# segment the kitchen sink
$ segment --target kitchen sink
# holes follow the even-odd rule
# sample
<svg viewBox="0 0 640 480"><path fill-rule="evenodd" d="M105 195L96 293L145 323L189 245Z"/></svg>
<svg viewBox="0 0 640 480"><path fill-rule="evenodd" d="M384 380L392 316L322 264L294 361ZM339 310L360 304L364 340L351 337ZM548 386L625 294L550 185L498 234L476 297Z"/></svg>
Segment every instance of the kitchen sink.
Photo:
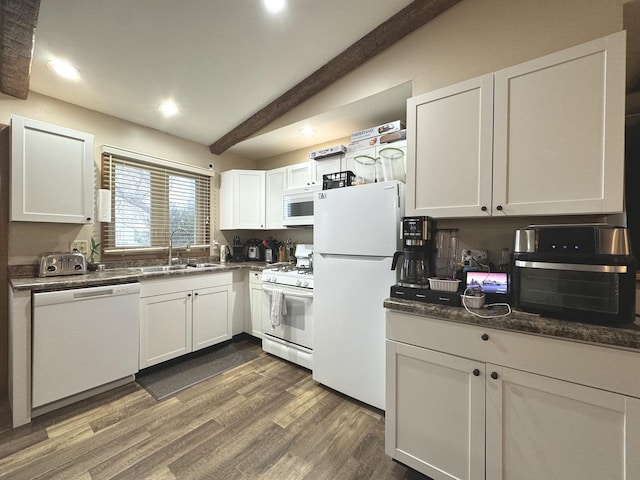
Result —
<svg viewBox="0 0 640 480"><path fill-rule="evenodd" d="M192 268L201 269L203 269L222 268L222 265L214 263L200 263L196 264L188 264L188 267Z"/></svg>
<svg viewBox="0 0 640 480"><path fill-rule="evenodd" d="M159 273L185 269L188 268L187 265L164 265L160 266L151 266L137 267L133 267L130 269L143 273Z"/></svg>
<svg viewBox="0 0 640 480"><path fill-rule="evenodd" d="M219 268L223 268L223 265L216 263L198 263L196 264L193 263L189 264L167 265L134 267L130 267L130 269L144 274L162 273L167 272L185 270L213 270Z"/></svg>

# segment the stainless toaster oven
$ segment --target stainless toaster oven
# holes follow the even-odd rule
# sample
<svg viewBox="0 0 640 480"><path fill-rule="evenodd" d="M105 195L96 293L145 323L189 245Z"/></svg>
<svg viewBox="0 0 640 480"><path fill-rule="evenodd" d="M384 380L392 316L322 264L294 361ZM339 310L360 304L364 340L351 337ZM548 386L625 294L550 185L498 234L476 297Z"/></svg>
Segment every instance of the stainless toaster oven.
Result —
<svg viewBox="0 0 640 480"><path fill-rule="evenodd" d="M636 263L631 251L628 232L626 228L602 224L578 224L574 225L532 225L515 232L512 275L513 299L517 308L551 317L607 325L619 325L632 323L635 319L635 283Z"/></svg>

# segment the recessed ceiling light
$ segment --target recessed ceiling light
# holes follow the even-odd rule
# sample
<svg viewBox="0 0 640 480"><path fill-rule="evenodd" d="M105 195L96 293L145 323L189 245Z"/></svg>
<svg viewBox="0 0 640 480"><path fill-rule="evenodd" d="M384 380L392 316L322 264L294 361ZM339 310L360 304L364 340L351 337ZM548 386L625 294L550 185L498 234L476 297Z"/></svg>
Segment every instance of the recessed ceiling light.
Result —
<svg viewBox="0 0 640 480"><path fill-rule="evenodd" d="M56 60L49 60L46 65L53 72L66 79L75 80L79 80L80 76L78 69L69 63L67 62Z"/></svg>
<svg viewBox="0 0 640 480"><path fill-rule="evenodd" d="M304 127L299 130L299 131L301 135L309 137L309 136L313 136L315 134L315 130L313 128L309 127Z"/></svg>
<svg viewBox="0 0 640 480"><path fill-rule="evenodd" d="M285 8L286 4L286 0L263 0L263 3L265 7L269 12L273 13L277 13L281 11Z"/></svg>
<svg viewBox="0 0 640 480"><path fill-rule="evenodd" d="M174 101L170 100L166 101L159 105L159 109L161 113L165 116L172 116L178 113L179 111L179 107Z"/></svg>

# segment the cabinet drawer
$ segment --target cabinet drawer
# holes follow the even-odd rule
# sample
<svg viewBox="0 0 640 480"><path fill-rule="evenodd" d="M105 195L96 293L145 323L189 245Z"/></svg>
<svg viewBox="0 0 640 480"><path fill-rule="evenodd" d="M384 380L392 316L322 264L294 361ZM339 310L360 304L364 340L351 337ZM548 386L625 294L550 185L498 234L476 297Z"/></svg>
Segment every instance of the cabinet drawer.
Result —
<svg viewBox="0 0 640 480"><path fill-rule="evenodd" d="M387 328L386 335L388 339L480 361L513 368L586 385L640 398L640 383L636 379L636 372L640 371L640 352L588 344L572 341L463 324L434 318L387 311Z"/></svg>
<svg viewBox="0 0 640 480"><path fill-rule="evenodd" d="M262 281L261 276L262 278L262 272L258 271L250 271L249 274L249 278L250 284L255 285L261 285Z"/></svg>

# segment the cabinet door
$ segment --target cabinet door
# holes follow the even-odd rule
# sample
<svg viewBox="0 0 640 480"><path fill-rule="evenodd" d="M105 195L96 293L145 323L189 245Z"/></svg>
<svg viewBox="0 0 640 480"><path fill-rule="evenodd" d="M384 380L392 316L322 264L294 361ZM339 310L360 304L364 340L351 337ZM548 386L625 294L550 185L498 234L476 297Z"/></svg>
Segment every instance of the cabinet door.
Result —
<svg viewBox="0 0 640 480"><path fill-rule="evenodd" d="M409 99L407 111L407 178L406 205L407 215L427 215L435 217L463 217L491 215L492 162L493 82L494 77L490 74Z"/></svg>
<svg viewBox="0 0 640 480"><path fill-rule="evenodd" d="M280 168L266 171L266 229L281 229L285 228L282 223L283 219L283 205L282 194L287 188L287 167Z"/></svg>
<svg viewBox="0 0 640 480"><path fill-rule="evenodd" d="M193 293L193 349L194 351L231 339L232 335L232 315L230 302L231 286L219 286L196 290Z"/></svg>
<svg viewBox="0 0 640 480"><path fill-rule="evenodd" d="M221 173L220 202L220 229L265 229L265 172L257 170L231 170Z"/></svg>
<svg viewBox="0 0 640 480"><path fill-rule="evenodd" d="M13 115L11 121L12 138L11 143L11 221L20 221L68 223L93 223L94 178L93 135Z"/></svg>
<svg viewBox="0 0 640 480"><path fill-rule="evenodd" d="M237 176L237 183L238 187L237 192L237 229L249 228L260 229L265 227L265 171L240 171Z"/></svg>
<svg viewBox="0 0 640 480"><path fill-rule="evenodd" d="M500 71L495 73L494 190L494 209L501 205L503 213L522 215L621 212L623 208L625 67L625 33L621 32Z"/></svg>
<svg viewBox="0 0 640 480"><path fill-rule="evenodd" d="M386 390L385 449L387 454L401 462L437 480L470 479L484 479L485 455L485 412L485 368L484 363L391 341L386 341Z"/></svg>
<svg viewBox="0 0 640 480"><path fill-rule="evenodd" d="M250 278L252 279L250 283L250 307L251 329L249 333L255 337L262 338L262 293L263 295L260 279L261 274L258 272L250 272ZM258 281L252 280L257 277Z"/></svg>
<svg viewBox="0 0 640 480"><path fill-rule="evenodd" d="M342 171L341 170L342 160L342 155L336 155L320 160L311 160L312 178L312 183L318 184L322 185L323 179L323 175Z"/></svg>
<svg viewBox="0 0 640 480"><path fill-rule="evenodd" d="M192 351L192 304L190 292L179 292L168 294L141 298L140 351L140 369L183 355Z"/></svg>
<svg viewBox="0 0 640 480"><path fill-rule="evenodd" d="M304 162L304 163L292 165L287 167L287 181L289 189L304 187L310 184L312 180L310 164L309 162Z"/></svg>
<svg viewBox="0 0 640 480"><path fill-rule="evenodd" d="M640 450L640 400L572 383L498 366L487 365L487 415L486 422L487 444L487 478L492 480L529 479L631 480L640 478L640 462L637 455ZM498 378L490 378L494 372Z"/></svg>

